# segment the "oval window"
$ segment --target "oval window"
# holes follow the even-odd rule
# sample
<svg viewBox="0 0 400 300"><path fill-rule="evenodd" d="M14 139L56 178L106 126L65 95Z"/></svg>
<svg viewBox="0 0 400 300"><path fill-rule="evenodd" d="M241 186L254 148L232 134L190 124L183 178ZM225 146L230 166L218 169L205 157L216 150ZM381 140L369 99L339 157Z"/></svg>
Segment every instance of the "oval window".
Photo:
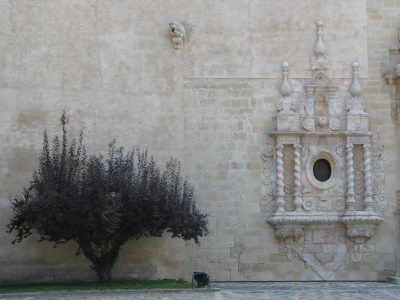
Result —
<svg viewBox="0 0 400 300"><path fill-rule="evenodd" d="M313 168L313 172L315 179L316 179L321 182L323 182L327 181L331 177L332 171L331 166L328 160L324 159L319 159L314 163Z"/></svg>

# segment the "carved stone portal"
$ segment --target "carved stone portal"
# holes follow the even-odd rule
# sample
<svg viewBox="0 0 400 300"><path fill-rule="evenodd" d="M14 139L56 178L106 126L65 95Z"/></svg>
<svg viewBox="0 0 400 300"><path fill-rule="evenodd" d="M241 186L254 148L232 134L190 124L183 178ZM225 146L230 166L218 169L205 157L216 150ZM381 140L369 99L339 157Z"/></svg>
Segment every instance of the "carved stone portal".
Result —
<svg viewBox="0 0 400 300"><path fill-rule="evenodd" d="M382 158L383 146L379 145L377 136L369 130L369 121L361 86L358 80L358 62L352 62L353 81L346 93L345 80L338 80L334 83L322 69L326 69L322 39L322 23L318 21L318 39L315 52L317 56L312 62L319 62L312 68L317 72L307 81L298 80L296 87L303 86L303 91L296 91L294 98L288 79L288 63L282 63L283 79L280 91L283 97L277 100L276 130L265 135L265 145L262 157L264 162L262 210L268 214L267 221L275 226L277 241L282 245L281 252L286 253L288 261L301 260L324 280L330 279L336 270L343 269L347 261L356 262L362 260L362 253L373 251L373 238L376 226L383 222L383 215L386 210L386 201L384 187L384 176Z"/></svg>

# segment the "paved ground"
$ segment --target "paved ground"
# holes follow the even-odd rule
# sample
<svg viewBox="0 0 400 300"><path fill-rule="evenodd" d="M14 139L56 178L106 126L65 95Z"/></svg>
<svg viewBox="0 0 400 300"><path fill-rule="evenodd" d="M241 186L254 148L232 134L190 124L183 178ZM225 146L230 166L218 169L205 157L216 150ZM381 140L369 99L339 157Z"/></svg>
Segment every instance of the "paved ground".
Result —
<svg viewBox="0 0 400 300"><path fill-rule="evenodd" d="M227 283L213 283L211 291L203 290L165 291L167 290L139 291L94 292L39 293L17 295L0 295L0 299L29 300L37 299L50 300L101 300L110 299L123 300L134 299L141 300L145 299L164 300L174 300L193 299L200 300L213 299L217 300L234 299L247 299L251 300L262 299L284 300L291 299L323 300L325 299L334 300L338 299L343 300L357 299L370 300L400 300L400 285L396 285L383 282L260 282L234 283L231 282Z"/></svg>

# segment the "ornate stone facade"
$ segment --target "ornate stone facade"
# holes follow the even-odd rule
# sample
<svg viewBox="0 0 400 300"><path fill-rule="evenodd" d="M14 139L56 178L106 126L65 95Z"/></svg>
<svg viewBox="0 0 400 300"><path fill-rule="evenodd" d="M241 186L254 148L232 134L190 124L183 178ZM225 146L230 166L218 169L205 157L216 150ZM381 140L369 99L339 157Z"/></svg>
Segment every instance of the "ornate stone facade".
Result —
<svg viewBox="0 0 400 300"><path fill-rule="evenodd" d="M346 87L339 81L342 86L335 84L322 70L327 68L327 63L323 56L325 49L322 39L322 21L318 21L318 40L314 50L317 56L312 58L312 69L316 72L303 84L303 93L298 93L297 98L290 98L291 88L288 82L288 63L282 63L283 79L280 90L283 98L278 99L276 123L276 131L266 134L264 158L264 182L268 187L262 203L263 211L270 212L267 217L267 221L276 227L276 235L282 253L286 253L289 261L304 261L306 265L324 280L328 280L338 268L345 269L344 264L348 261L359 262L362 258L362 254L373 251L375 245L369 241L375 234L375 227L385 220L381 217L386 210L386 201L384 187L384 171L382 167L382 155L383 147L379 145L377 135L370 131L368 114L358 77L359 64L356 60L351 64L353 69L353 80L346 93ZM276 191L269 188L276 183ZM272 176L275 164L276 177ZM275 211L272 203L275 198Z"/></svg>
<svg viewBox="0 0 400 300"><path fill-rule="evenodd" d="M185 1L116 1L48 0L34 1L0 0L0 112L2 123L0 130L0 227L4 228L12 214L8 199L21 192L23 186L27 186L38 161L44 129L53 137L62 109L67 110L71 135L76 135L84 127L87 150L104 154L113 138L128 150L140 144L162 165L174 156L182 161L182 173L193 184L199 209L208 215L209 236L200 239L200 245L166 237L158 239L145 238L125 244L113 271L114 279L131 279L192 278L194 271L207 272L213 281L385 280L388 275L400 274L399 219L394 217L400 174L399 85L400 43L398 37L400 1L384 0L321 1L265 0L190 1L190 5L182 5ZM11 245L12 236L1 230L0 284L48 281L88 281L96 279L83 256L75 256L75 245L67 243L53 250L33 237L16 246ZM276 224L264 221L274 216Z"/></svg>

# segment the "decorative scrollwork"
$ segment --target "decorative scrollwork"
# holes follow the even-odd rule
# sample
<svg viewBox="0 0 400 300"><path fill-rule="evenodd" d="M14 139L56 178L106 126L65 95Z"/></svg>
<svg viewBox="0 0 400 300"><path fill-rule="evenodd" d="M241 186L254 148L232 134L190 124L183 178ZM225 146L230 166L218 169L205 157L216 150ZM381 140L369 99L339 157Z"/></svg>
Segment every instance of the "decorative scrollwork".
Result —
<svg viewBox="0 0 400 300"><path fill-rule="evenodd" d="M298 261L299 257L299 255L293 251L293 247L290 245L282 245L279 250L281 254L282 253L286 253L288 261L293 261L291 262Z"/></svg>
<svg viewBox="0 0 400 300"><path fill-rule="evenodd" d="M264 212L271 212L275 211L275 205L273 197L269 195L265 196L264 196L261 202L261 210Z"/></svg>
<svg viewBox="0 0 400 300"><path fill-rule="evenodd" d="M362 253L364 253L368 251L368 248L363 244L357 244L355 245L354 245L352 250L350 253L350 259L354 262L360 262L362 258Z"/></svg>
<svg viewBox="0 0 400 300"><path fill-rule="evenodd" d="M275 194L274 161L275 149L274 142L270 136L266 135L264 151L262 155L262 159L264 160L263 165L264 168L262 176L262 182L265 187L265 193L260 204L262 212L271 212L275 210L275 205L273 201L273 197Z"/></svg>

